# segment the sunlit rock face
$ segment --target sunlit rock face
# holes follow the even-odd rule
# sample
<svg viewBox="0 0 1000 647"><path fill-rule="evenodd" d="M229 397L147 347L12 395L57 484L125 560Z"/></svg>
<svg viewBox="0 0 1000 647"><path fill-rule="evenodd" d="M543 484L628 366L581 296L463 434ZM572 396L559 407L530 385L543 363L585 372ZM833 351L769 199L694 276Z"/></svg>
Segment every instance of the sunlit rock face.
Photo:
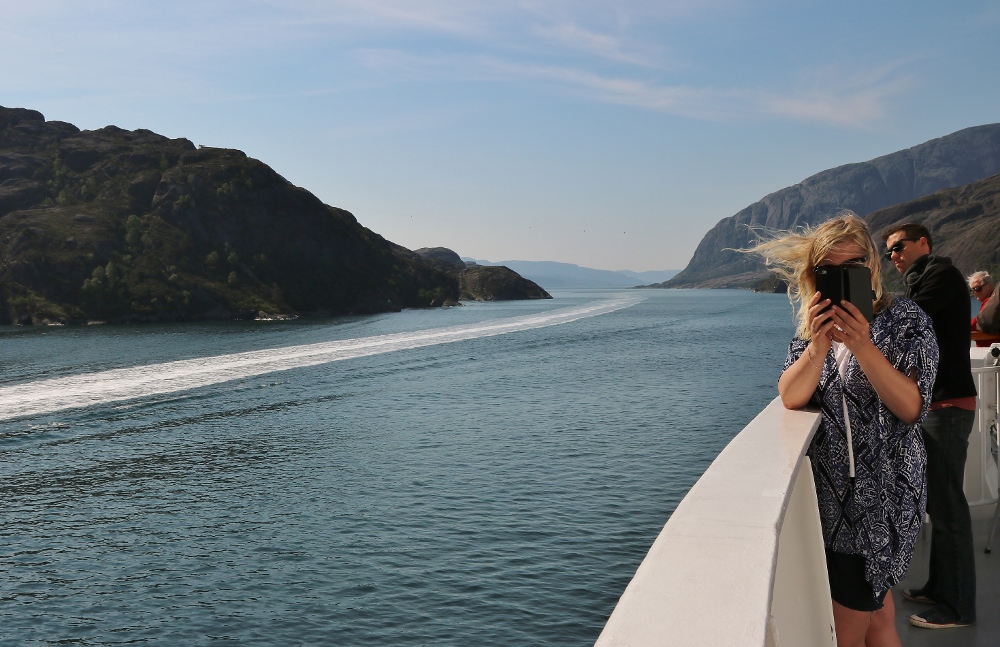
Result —
<svg viewBox="0 0 1000 647"><path fill-rule="evenodd" d="M460 299L483 301L529 299L552 299L551 295L535 283L522 277L505 266L479 266L465 269L459 272L458 276L460 293Z"/></svg>
<svg viewBox="0 0 1000 647"><path fill-rule="evenodd" d="M730 217L723 219L705 235L686 268L661 287L747 287L764 278L767 272L758 258L734 250L748 247L755 239L753 229L785 230L804 225L814 225L834 217L844 208L863 216L883 208L929 195L943 188L960 186L1000 173L1000 123L970 128L900 151L865 162L845 165L818 173L797 184L771 194Z"/></svg>

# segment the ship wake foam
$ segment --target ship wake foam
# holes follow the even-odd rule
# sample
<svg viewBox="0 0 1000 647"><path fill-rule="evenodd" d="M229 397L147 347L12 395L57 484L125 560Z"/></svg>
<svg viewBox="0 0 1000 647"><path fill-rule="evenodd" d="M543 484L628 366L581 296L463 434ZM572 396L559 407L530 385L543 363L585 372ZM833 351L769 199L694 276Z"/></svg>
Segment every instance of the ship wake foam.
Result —
<svg viewBox="0 0 1000 647"><path fill-rule="evenodd" d="M59 411L133 400L151 396L195 389L269 373L403 350L456 342L564 324L634 306L641 298L604 299L584 306L559 309L542 313L465 325L391 334L190 359L82 374L18 384L0 388L0 420L23 418Z"/></svg>

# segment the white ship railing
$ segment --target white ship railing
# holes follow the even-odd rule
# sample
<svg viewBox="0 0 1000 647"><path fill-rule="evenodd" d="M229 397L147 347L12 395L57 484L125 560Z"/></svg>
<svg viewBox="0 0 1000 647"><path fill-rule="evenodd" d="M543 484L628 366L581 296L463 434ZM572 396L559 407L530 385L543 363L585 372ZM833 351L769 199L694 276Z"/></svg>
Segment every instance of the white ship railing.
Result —
<svg viewBox="0 0 1000 647"><path fill-rule="evenodd" d="M786 410L776 398L728 444L680 503L650 549L618 603L596 643L597 647L697 645L784 647L832 646L836 644L815 491L806 450L819 423L818 412ZM980 398L975 426L971 435L965 485L970 505L989 505L997 500L997 467L990 449L990 429L997 419L998 371L987 348L970 350Z"/></svg>
<svg viewBox="0 0 1000 647"><path fill-rule="evenodd" d="M991 428L995 428L997 417L997 407L1000 384L998 377L1000 370L990 352L990 348L972 348L970 352L973 367L972 371L979 395L976 420L970 437L964 486L970 506L990 505L997 501L998 485L998 475L997 464L991 450Z"/></svg>

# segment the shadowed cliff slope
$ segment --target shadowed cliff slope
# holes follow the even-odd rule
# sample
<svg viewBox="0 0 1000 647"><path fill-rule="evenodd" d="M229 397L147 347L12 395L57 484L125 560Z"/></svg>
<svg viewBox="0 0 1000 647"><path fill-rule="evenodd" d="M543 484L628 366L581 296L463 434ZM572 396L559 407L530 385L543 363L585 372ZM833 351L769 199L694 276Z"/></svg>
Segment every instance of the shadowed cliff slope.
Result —
<svg viewBox="0 0 1000 647"><path fill-rule="evenodd" d="M880 233L890 225L907 222L921 223L930 230L934 243L933 254L950 257L955 265L966 275L979 270L988 270L993 277L1000 276L1000 174L959 187L941 190L931 195L876 211L865 217L877 242L881 243ZM887 284L897 289L903 288L898 273L891 263L884 262L883 271Z"/></svg>
<svg viewBox="0 0 1000 647"><path fill-rule="evenodd" d="M148 321L235 318L284 314L326 314L396 310L405 307L440 305L458 298L458 280L362 226L345 210L327 206L306 190L293 186L268 166L234 149L197 148L187 139L170 139L146 130L126 131L113 126L85 132L66 122L47 121L34 110L0 108L0 323L82 322L87 320Z"/></svg>
<svg viewBox="0 0 1000 647"><path fill-rule="evenodd" d="M842 209L850 209L862 216L882 208L928 195L942 188L959 186L1000 172L1000 123L970 128L866 162L846 165L818 173L795 185L773 193L719 223L703 238L687 267L674 278L655 287L744 287L765 277L767 273L759 259L732 250L748 246L754 238L748 227L784 230L803 225L819 223L833 217Z"/></svg>

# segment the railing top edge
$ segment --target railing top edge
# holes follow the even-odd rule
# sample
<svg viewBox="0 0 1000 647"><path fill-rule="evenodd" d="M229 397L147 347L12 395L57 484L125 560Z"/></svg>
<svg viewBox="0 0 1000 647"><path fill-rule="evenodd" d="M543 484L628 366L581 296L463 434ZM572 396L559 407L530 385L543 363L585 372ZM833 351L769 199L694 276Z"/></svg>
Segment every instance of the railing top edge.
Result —
<svg viewBox="0 0 1000 647"><path fill-rule="evenodd" d="M596 645L683 644L661 639L668 635L685 636L687 632L677 630L694 622L708 626L720 644L745 644L748 637L759 635L767 616L770 588L781 523L802 459L820 420L816 411L789 411L776 398L725 447L677 508L660 533L613 612ZM720 601L727 603L724 623L710 620L718 615ZM735 604L726 602L736 594Z"/></svg>

